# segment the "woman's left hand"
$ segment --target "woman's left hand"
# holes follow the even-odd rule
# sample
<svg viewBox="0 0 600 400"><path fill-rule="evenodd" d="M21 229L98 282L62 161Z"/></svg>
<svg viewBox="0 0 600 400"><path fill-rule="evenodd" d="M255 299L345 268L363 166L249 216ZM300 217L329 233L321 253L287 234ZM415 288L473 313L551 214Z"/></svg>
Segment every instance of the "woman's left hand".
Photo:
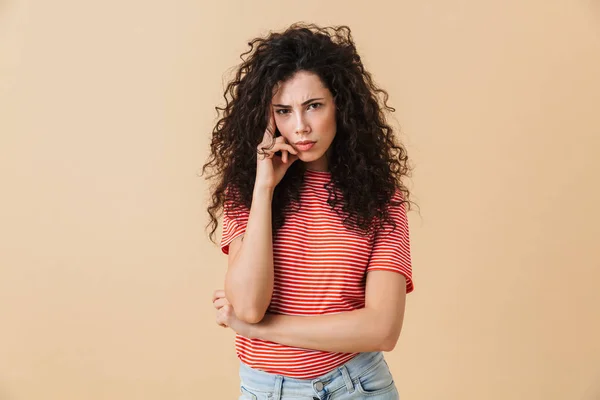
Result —
<svg viewBox="0 0 600 400"><path fill-rule="evenodd" d="M224 290L216 290L213 295L213 305L216 310L216 323L223 327L229 327L239 334L246 337L250 337L250 324L243 322L236 317L233 307L226 298Z"/></svg>

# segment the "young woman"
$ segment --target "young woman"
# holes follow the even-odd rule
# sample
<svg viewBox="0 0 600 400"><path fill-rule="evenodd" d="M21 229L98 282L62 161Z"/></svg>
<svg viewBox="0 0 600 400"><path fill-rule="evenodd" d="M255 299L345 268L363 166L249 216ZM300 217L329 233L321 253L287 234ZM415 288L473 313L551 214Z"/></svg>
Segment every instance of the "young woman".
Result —
<svg viewBox="0 0 600 400"><path fill-rule="evenodd" d="M381 351L392 351L402 328L406 294L413 289L407 216L409 191L401 180L410 173L405 148L394 140L392 128L386 123L384 111L395 111L386 105L387 93L377 87L361 62L348 27L320 28L314 25L293 24L288 30L251 41L236 75L225 90L225 106L213 131L210 156L204 168L215 181L209 210L212 241L223 210L222 251L229 256L224 289L215 291L213 298L218 324L236 330L236 352L240 360L241 399L398 399L398 391Z"/></svg>

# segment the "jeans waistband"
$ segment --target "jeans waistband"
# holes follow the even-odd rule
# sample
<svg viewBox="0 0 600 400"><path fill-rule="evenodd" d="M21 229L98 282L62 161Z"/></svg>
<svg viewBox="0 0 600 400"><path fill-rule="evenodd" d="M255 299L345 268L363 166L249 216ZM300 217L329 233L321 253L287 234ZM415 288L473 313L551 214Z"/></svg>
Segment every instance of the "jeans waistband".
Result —
<svg viewBox="0 0 600 400"><path fill-rule="evenodd" d="M324 385L341 376L346 385L351 385L351 381L384 359L382 352L366 352L359 354L344 364L321 376L311 379L299 379L286 377L282 375L274 374L259 370L253 369L244 363L240 363L240 378L243 384L257 389L281 391L283 383L287 389L299 389L308 387L312 387L320 382Z"/></svg>

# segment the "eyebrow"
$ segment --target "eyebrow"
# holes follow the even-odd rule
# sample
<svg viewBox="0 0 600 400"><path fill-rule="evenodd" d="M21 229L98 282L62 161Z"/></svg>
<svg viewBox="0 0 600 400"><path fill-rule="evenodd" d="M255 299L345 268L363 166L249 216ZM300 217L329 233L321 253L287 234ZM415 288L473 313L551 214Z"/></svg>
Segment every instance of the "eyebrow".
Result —
<svg viewBox="0 0 600 400"><path fill-rule="evenodd" d="M324 100L324 98L312 98L314 99L310 99L302 103L302 106L308 105L310 103L317 100ZM277 104L273 104L274 107L289 108L291 108L291 106L287 105Z"/></svg>

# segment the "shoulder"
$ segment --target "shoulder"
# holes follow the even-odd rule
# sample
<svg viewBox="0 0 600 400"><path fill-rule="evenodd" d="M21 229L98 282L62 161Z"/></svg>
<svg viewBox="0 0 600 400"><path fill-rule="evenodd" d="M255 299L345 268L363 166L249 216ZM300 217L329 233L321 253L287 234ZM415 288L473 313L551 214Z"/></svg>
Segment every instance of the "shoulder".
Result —
<svg viewBox="0 0 600 400"><path fill-rule="evenodd" d="M396 188L394 193L388 205L388 212L399 212L406 213L409 206L408 196L405 190L399 189L401 188Z"/></svg>

